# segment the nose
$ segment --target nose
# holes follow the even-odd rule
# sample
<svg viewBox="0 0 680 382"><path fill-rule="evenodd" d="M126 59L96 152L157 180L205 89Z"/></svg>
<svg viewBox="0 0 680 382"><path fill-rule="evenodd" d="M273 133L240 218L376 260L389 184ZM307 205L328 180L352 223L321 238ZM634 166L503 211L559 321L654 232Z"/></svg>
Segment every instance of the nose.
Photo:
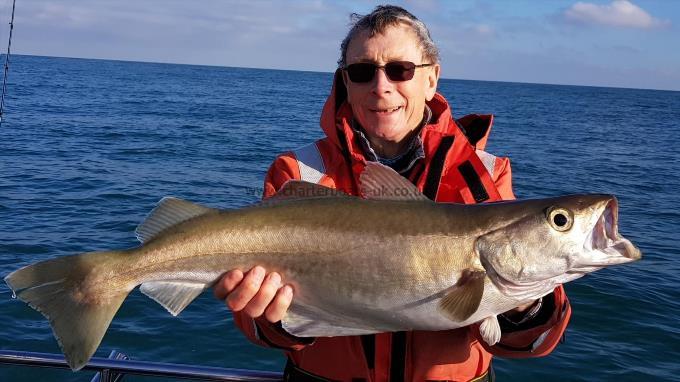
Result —
<svg viewBox="0 0 680 382"><path fill-rule="evenodd" d="M385 68L377 68L376 72L371 84L372 88L372 92L378 95L390 93L393 91L394 86L393 82L390 81L385 72Z"/></svg>

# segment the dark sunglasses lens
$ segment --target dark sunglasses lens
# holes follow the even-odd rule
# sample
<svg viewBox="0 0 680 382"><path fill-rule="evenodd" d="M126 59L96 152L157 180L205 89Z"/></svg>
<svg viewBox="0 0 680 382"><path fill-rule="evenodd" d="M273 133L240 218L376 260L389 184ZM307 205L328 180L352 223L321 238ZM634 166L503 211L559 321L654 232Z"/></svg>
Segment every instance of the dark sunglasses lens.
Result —
<svg viewBox="0 0 680 382"><path fill-rule="evenodd" d="M412 79L414 75L416 66L414 63L406 61L398 61L387 63L384 68L388 78L393 81L407 81ZM351 81L357 83L363 83L370 82L374 77L378 67L374 64L370 63L357 63L355 64L348 65L346 69Z"/></svg>
<svg viewBox="0 0 680 382"><path fill-rule="evenodd" d="M359 63L355 64L347 65L347 72L351 81L357 83L361 83L370 82L373 78L376 71L376 65L369 63Z"/></svg>
<svg viewBox="0 0 680 382"><path fill-rule="evenodd" d="M415 64L411 62L403 61L399 61L397 62L392 62L385 65L385 72L388 78L393 81L407 81L412 79L414 75L415 71Z"/></svg>

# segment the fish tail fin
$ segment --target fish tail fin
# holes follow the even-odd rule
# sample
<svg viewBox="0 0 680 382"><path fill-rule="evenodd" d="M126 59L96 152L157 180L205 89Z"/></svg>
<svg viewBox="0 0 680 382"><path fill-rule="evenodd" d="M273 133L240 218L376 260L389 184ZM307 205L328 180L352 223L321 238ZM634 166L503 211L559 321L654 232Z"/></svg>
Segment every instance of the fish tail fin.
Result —
<svg viewBox="0 0 680 382"><path fill-rule="evenodd" d="M105 269L110 271L112 264L123 253L122 252L95 252L63 257L45 261L24 267L8 275L4 280L16 296L44 315L48 320L70 367L75 371L85 366L98 347L113 317L133 287L115 290L115 286L110 283L95 281L93 276Z"/></svg>

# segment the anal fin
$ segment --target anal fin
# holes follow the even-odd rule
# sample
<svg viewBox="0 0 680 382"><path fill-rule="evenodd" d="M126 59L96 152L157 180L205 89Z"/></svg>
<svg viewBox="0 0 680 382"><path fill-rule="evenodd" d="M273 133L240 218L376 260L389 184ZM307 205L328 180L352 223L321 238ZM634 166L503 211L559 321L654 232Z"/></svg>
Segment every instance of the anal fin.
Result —
<svg viewBox="0 0 680 382"><path fill-rule="evenodd" d="M467 320L479 308L483 294L486 273L482 271L470 270L465 270L455 286L440 301L439 306L443 313L449 318L454 321L461 322Z"/></svg>
<svg viewBox="0 0 680 382"><path fill-rule="evenodd" d="M284 329L289 333L295 336L302 337L318 337L351 336L369 334L386 331L366 326L359 322L355 322L347 317L343 317L324 311L312 306L296 303L290 307L281 322Z"/></svg>
<svg viewBox="0 0 680 382"><path fill-rule="evenodd" d="M152 281L141 284L140 291L160 304L170 312L175 317L198 296L207 288L207 284L185 281Z"/></svg>

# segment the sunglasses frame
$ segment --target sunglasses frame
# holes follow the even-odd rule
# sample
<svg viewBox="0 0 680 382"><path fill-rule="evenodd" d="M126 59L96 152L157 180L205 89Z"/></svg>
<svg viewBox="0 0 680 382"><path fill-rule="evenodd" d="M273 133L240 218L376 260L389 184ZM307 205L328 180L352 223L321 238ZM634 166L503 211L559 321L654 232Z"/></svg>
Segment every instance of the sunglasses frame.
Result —
<svg viewBox="0 0 680 382"><path fill-rule="evenodd" d="M347 65L342 69L346 71L350 80L355 83L369 83L374 79L378 69L383 69L388 79L395 82L403 82L411 80L413 77L417 68L432 66L435 63L420 64L418 65L409 61L393 61L387 63L384 65L379 65L369 62L361 62ZM369 76L365 73L356 73L352 74L352 69L353 65L356 69L357 66L368 66L373 68L371 75L363 80L362 75ZM395 65L398 67L399 73L390 72L389 67ZM401 78L404 73L406 77Z"/></svg>

